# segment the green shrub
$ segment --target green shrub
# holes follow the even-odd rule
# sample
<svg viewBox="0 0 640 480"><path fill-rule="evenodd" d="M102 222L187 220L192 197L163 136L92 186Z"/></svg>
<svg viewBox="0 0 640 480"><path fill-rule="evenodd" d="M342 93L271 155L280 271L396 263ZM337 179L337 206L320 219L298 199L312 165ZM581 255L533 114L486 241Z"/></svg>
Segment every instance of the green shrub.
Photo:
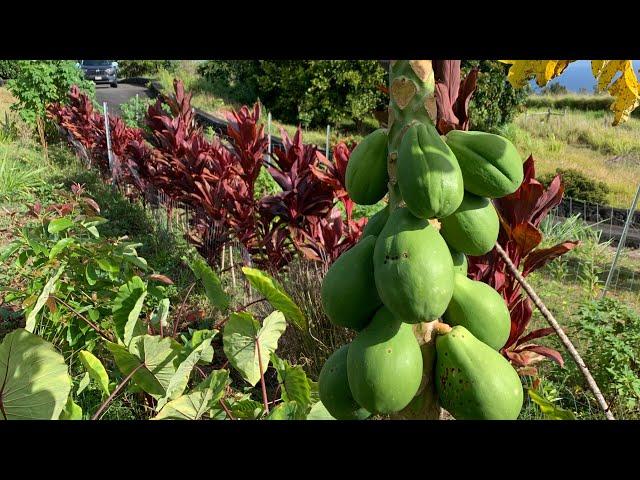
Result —
<svg viewBox="0 0 640 480"><path fill-rule="evenodd" d="M515 89L507 80L508 66L493 60L462 60L461 68L463 77L474 67L479 68L477 88L471 99L469 108L470 124L471 129L494 132L500 127L510 121L517 112L521 109L528 94L526 88Z"/></svg>
<svg viewBox="0 0 640 480"><path fill-rule="evenodd" d="M8 79L15 78L18 72L18 61L12 60L0 60L0 78L4 79Z"/></svg>
<svg viewBox="0 0 640 480"><path fill-rule="evenodd" d="M197 68L197 72L203 77L210 82L212 87L218 95L230 99L241 104L253 104L258 97L258 78L262 71L259 60L210 60L200 64Z"/></svg>
<svg viewBox="0 0 640 480"><path fill-rule="evenodd" d="M132 127L145 127L145 115L147 112L149 106L155 103L155 100L148 98L131 97L127 102L120 104L121 117L127 126Z"/></svg>
<svg viewBox="0 0 640 480"><path fill-rule="evenodd" d="M18 72L15 78L8 81L6 86L18 101L11 106L12 110L17 111L24 121L33 125L38 118L45 119L45 109L48 104L55 102L66 102L68 93L72 85L76 85L93 96L95 91L95 86L92 82L85 80L84 76L74 61L57 60L43 61L27 60L18 62Z"/></svg>
<svg viewBox="0 0 640 480"><path fill-rule="evenodd" d="M123 78L132 77L136 77L155 74L161 69L165 69L173 72L177 69L178 61L174 60L118 60L119 76Z"/></svg>
<svg viewBox="0 0 640 480"><path fill-rule="evenodd" d="M588 202L601 204L606 203L607 197L610 192L609 187L603 182L590 179L582 173L574 169L562 169L558 168L555 173L548 173L540 176L539 180L543 185L548 186L556 174L560 174L565 188L565 197L572 198Z"/></svg>
<svg viewBox="0 0 640 480"><path fill-rule="evenodd" d="M585 341L584 360L607 399L618 410L637 409L640 396L640 315L628 306L613 298L605 298L600 300L590 301L582 305L578 313L579 318L580 334Z"/></svg>
<svg viewBox="0 0 640 480"><path fill-rule="evenodd" d="M373 111L385 107L386 97L377 87L385 83L386 73L376 60L293 60L277 61L267 60L245 61L227 61L209 61L199 66L199 72L220 89L219 95L231 97L238 102L249 104L259 98L278 120L287 123L301 123L306 127L324 126L328 124L336 126L352 125L357 129L362 128Z"/></svg>

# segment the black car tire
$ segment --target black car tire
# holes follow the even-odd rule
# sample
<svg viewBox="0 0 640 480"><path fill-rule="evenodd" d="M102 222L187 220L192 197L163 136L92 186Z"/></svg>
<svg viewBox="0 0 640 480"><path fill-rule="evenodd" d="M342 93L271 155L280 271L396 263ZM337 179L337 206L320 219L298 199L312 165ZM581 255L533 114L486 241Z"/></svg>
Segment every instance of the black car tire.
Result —
<svg viewBox="0 0 640 480"><path fill-rule="evenodd" d="M118 87L118 83L116 82L114 82L110 84L111 88L116 88Z"/></svg>

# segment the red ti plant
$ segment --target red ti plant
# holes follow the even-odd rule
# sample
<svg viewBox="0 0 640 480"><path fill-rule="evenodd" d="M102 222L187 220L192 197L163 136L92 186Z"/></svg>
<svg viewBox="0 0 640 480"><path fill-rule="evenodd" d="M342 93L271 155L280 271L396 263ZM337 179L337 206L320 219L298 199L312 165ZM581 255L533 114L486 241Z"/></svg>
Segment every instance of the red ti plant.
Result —
<svg viewBox="0 0 640 480"><path fill-rule="evenodd" d="M547 189L535 179L534 159L531 155L524 165L524 180L518 190L512 194L494 201L501 223L498 241L514 264L525 277L554 259L575 248L580 243L576 241L566 241L549 248L536 248L542 241L542 234L538 227L549 211L560 203L564 190L560 176L556 176ZM501 351L523 374L536 375L536 369L532 366L546 357L563 366L564 362L560 353L553 349L530 341L552 334L554 330L550 327L535 330L525 335L531 319L533 308L530 300L522 290L520 285L507 269L505 264L495 249L481 257L468 257L469 265L469 277L491 285L505 298L511 314L511 330L509 338Z"/></svg>

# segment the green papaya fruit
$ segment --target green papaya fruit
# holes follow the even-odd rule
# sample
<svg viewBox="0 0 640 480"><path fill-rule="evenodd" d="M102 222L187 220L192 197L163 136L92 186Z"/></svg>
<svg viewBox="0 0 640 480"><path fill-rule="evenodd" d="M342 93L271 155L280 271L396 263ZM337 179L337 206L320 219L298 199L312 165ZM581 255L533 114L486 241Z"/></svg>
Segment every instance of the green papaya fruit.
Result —
<svg viewBox="0 0 640 480"><path fill-rule="evenodd" d="M428 220L415 217L404 207L399 207L392 212L385 226L377 239L374 252L374 262L375 282L379 296L386 307L405 322L412 323L434 320L443 314L452 297L454 275L453 262L447 245L435 227L430 224Z"/></svg>
<svg viewBox="0 0 640 480"><path fill-rule="evenodd" d="M455 277L453 296L449 305L443 316L443 320L451 326L460 325L464 327L472 333L474 337L496 350L502 349L510 334L511 323L509 310L505 301L501 295L489 285L468 278L458 272Z"/></svg>
<svg viewBox="0 0 640 480"><path fill-rule="evenodd" d="M483 132L473 131L451 130L446 136L446 142L456 156L463 176L465 189L477 195L492 198L499 198L512 193L516 191L522 183L524 175L522 159L514 145L507 139L499 135Z"/></svg>
<svg viewBox="0 0 640 480"><path fill-rule="evenodd" d="M468 261L466 255L453 249L450 246L450 250L451 256L453 261L454 271L463 275L466 276L468 272Z"/></svg>
<svg viewBox="0 0 640 480"><path fill-rule="evenodd" d="M364 238L369 235L377 236L381 231L386 223L389 215L389 208L387 204L383 209L380 210L371 217L368 221L363 230L361 238Z"/></svg>
<svg viewBox="0 0 640 480"><path fill-rule="evenodd" d="M450 332L436 337L436 389L442 406L458 420L516 420L523 405L523 388L518 374L508 361L499 353L476 338L464 326L454 326Z"/></svg>
<svg viewBox="0 0 640 480"><path fill-rule="evenodd" d="M421 384L423 364L421 351L411 325L404 323L383 306L377 312L368 326L359 333L350 345L347 357L347 374L351 392L356 402L368 411L374 413L391 413L399 411L408 405L416 394Z"/></svg>
<svg viewBox="0 0 640 480"><path fill-rule="evenodd" d="M347 166L345 177L346 189L351 199L358 204L367 205L373 205L382 199L387 192L388 179L387 160L387 131L383 129L378 129L367 136L358 144L351 154Z"/></svg>
<svg viewBox="0 0 640 480"><path fill-rule="evenodd" d="M351 393L348 381L347 372L347 356L350 345L344 345L333 353L326 361L321 370L318 381L319 395L322 403L332 416L339 420L362 420L368 418L371 414L355 402Z"/></svg>
<svg viewBox="0 0 640 480"><path fill-rule="evenodd" d="M442 139L433 124L414 123L404 135L398 152L397 169L397 181L402 197L411 213L420 218L441 218L451 215L459 206L463 198L464 190L462 173L453 152Z"/></svg>
<svg viewBox="0 0 640 480"><path fill-rule="evenodd" d="M498 214L491 201L486 198L477 196L466 191L462 203L454 214L440 220L441 226L440 233L450 247L468 255L479 256L492 250L498 237L500 225Z"/></svg>
<svg viewBox="0 0 640 480"><path fill-rule="evenodd" d="M321 298L324 311L331 322L336 325L359 330L366 326L382 303L376 290L373 263L373 256L376 240L375 236L368 236L343 253L329 268L323 280L321 290Z"/></svg>

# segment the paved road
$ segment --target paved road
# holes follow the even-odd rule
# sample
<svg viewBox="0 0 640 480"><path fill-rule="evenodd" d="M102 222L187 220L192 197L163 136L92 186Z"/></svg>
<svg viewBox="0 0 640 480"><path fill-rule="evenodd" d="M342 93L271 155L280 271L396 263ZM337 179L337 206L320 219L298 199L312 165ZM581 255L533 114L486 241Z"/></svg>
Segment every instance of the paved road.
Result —
<svg viewBox="0 0 640 480"><path fill-rule="evenodd" d="M149 92L145 86L138 85L119 83L117 88L112 88L108 85L96 85L96 99L101 104L106 101L110 112L119 115L120 113L119 105L126 102L131 98L136 96L138 93L140 100L149 96Z"/></svg>

